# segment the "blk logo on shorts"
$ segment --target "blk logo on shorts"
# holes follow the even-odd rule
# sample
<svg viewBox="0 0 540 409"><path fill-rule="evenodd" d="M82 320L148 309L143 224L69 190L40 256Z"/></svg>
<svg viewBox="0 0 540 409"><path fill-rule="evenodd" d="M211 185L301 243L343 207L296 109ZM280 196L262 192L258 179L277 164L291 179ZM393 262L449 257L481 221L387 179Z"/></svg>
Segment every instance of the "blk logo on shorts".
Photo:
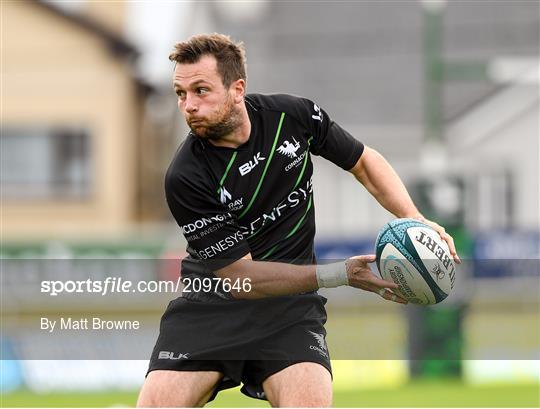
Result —
<svg viewBox="0 0 540 409"><path fill-rule="evenodd" d="M181 360L179 359L189 359L189 355L188 353L184 354L180 353L176 354L174 352L168 351L160 351L157 359Z"/></svg>

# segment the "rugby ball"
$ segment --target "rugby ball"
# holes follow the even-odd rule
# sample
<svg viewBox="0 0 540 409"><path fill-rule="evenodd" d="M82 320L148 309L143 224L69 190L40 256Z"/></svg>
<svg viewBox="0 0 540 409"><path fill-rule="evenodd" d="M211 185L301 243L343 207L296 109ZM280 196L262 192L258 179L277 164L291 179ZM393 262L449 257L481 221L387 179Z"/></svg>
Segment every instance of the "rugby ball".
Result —
<svg viewBox="0 0 540 409"><path fill-rule="evenodd" d="M434 229L417 220L408 218L392 220L384 226L379 233L375 244L376 263L382 278L397 283L400 287L395 292L411 303L425 305L436 304L447 298L454 286L455 276L455 265L447 244Z"/></svg>

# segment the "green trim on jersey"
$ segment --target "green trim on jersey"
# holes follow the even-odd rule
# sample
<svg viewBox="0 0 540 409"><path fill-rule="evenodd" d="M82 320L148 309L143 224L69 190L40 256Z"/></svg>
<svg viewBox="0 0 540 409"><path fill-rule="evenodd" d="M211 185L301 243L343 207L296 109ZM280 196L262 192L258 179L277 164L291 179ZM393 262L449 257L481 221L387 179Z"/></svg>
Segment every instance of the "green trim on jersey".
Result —
<svg viewBox="0 0 540 409"><path fill-rule="evenodd" d="M292 190L295 190L297 186L298 186L305 171L307 163L309 159L309 147L313 138L314 137L310 137L307 142L308 142L308 150L306 155L304 161L301 171L294 185ZM258 235L264 228L264 226L261 227L261 228L249 236L248 235L248 239L250 239Z"/></svg>
<svg viewBox="0 0 540 409"><path fill-rule="evenodd" d="M312 206L312 203L313 195L310 195L310 199L309 200L308 205L304 214L302 217L295 226L289 233L285 238L286 239L290 238L293 234L294 235L299 228L303 222Z"/></svg>
<svg viewBox="0 0 540 409"><path fill-rule="evenodd" d="M282 112L279 123L276 133L272 148L268 159L256 189L248 205L238 217L240 219L249 211L253 204L259 192L261 187L274 154L281 130L282 125L285 117L285 112Z"/></svg>
<svg viewBox="0 0 540 409"><path fill-rule="evenodd" d="M232 156L221 179L219 183L219 186L217 190L218 194L221 191L223 184L227 176L230 169L236 158L238 152L236 151L235 151Z"/></svg>
<svg viewBox="0 0 540 409"><path fill-rule="evenodd" d="M312 206L312 202L313 196L311 193L308 205L305 212L301 218L293 228L287 235L283 240L285 240L289 238L296 233L304 221L308 213ZM279 243L275 245L274 245L266 254L261 257L261 259L265 259L271 255L276 250L280 243Z"/></svg>
<svg viewBox="0 0 540 409"><path fill-rule="evenodd" d="M307 142L308 144L307 152L305 156L303 165L300 173L293 188L293 190L296 189L296 188L300 182L305 170L309 157L309 149L311 142L313 139L312 135L308 140Z"/></svg>

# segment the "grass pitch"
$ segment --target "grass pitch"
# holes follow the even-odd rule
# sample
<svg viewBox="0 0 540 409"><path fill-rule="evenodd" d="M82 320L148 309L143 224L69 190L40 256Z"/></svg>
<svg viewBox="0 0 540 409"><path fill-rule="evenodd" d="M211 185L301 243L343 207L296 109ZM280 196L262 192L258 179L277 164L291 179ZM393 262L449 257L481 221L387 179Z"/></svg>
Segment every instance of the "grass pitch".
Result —
<svg viewBox="0 0 540 409"><path fill-rule="evenodd" d="M336 388L334 395L334 407L494 407L540 407L540 386L536 384L506 384L486 386L470 386L456 380L447 380L443 381L415 381L396 388L353 390ZM137 397L137 392L119 392L38 394L22 390L2 395L0 403L0 407L102 407L121 406L134 407ZM270 407L266 402L245 397L236 389L221 392L215 401L211 402L207 407Z"/></svg>

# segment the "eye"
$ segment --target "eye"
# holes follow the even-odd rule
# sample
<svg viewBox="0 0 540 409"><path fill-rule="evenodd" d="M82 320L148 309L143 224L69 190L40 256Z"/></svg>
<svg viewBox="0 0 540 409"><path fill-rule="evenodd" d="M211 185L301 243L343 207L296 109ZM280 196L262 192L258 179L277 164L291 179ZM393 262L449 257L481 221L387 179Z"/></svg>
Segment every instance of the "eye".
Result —
<svg viewBox="0 0 540 409"><path fill-rule="evenodd" d="M179 89L175 90L176 94L179 98L184 99L186 95L186 92L182 90L177 90Z"/></svg>
<svg viewBox="0 0 540 409"><path fill-rule="evenodd" d="M197 87L197 93L200 94L204 94L208 92L209 90L207 88L203 87L199 87L198 89Z"/></svg>

